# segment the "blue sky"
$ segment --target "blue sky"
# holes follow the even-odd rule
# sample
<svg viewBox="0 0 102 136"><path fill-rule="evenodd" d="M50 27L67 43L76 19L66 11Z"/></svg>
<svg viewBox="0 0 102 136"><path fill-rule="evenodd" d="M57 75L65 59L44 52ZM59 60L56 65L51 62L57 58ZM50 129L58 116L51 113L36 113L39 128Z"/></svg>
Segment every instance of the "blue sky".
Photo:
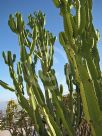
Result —
<svg viewBox="0 0 102 136"><path fill-rule="evenodd" d="M46 28L56 36L58 37L59 32L64 30L63 29L62 19L61 16L59 14L59 10L54 6L52 0L2 0L0 4L0 79L10 84L12 84L12 82L10 78L9 77L9 73L8 68L4 63L3 59L2 58L2 51L6 51L11 50L12 52L17 54L17 58L19 58L19 49L17 36L12 32L8 26L8 18L10 14L13 14L18 11L22 13L23 17L23 18L27 23L27 16L35 11L41 10L42 12L46 13ZM54 66L56 70L57 68L56 74L60 83L65 84L65 79L63 71L63 67L65 63L67 60L62 48L59 43L57 37L57 40L55 44L55 61ZM100 0L93 0L93 20L95 27L99 29L101 36L101 38L98 44L99 53L101 58L102 58L102 17L102 1ZM4 90L4 89L0 87L0 101L5 101L10 99L14 99L16 98L14 94L15 93L11 93L7 90ZM102 59L100 60L101 70L102 68ZM67 88L65 85L64 87L65 91Z"/></svg>

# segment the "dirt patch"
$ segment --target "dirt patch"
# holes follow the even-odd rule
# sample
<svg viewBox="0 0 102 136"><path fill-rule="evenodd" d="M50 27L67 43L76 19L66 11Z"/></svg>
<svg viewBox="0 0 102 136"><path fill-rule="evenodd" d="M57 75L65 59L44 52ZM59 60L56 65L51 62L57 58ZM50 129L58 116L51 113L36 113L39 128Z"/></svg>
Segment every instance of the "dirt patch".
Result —
<svg viewBox="0 0 102 136"><path fill-rule="evenodd" d="M4 131L0 131L0 136L11 136L9 131L7 130L2 130Z"/></svg>

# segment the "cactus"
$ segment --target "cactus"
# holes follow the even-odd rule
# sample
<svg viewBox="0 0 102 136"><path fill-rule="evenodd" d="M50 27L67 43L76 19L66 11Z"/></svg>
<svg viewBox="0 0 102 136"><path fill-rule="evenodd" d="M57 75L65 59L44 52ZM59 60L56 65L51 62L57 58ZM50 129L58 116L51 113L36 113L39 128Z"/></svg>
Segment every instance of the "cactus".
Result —
<svg viewBox="0 0 102 136"><path fill-rule="evenodd" d="M6 53L3 52L2 56L3 56L5 64L8 64L10 76L13 82L14 87L11 87L6 83L0 79L0 85L4 88L16 93L17 98L19 103L22 107L28 114L32 120L34 124L35 130L38 135L53 136L72 136L80 134L83 136L85 132L94 136L101 136L102 132L102 83L102 77L99 64L99 56L97 48L97 43L99 39L99 32L95 30L93 25L92 18L92 1L80 0L53 0L56 7L60 9L60 14L63 18L64 32L59 32L59 40L64 49L68 59L69 63L65 65L64 69L69 92L66 97L63 94L63 84L59 85L57 80L55 71L53 67L54 44L56 39L50 32L45 29L45 15L40 11L28 16L28 25L30 29L26 29L25 24L22 17L20 13L16 13L14 16L10 15L9 19L8 24L13 32L17 34L19 43L20 51L20 60L17 64L17 70L15 70L14 65L16 57L9 51ZM39 78L41 79L44 89L43 93L39 84ZM84 132L81 128L83 125L83 119L85 122L85 128L89 128ZM36 70L36 66L38 61L40 62L41 66L39 70ZM72 15L71 10L74 7L76 11L76 15ZM28 96L28 100L24 95L26 90Z"/></svg>
<svg viewBox="0 0 102 136"><path fill-rule="evenodd" d="M15 92L16 95L19 103L22 107L28 114L31 117L34 124L35 130L38 135L44 135L59 136L69 134L67 135L73 136L74 134L74 130L72 126L67 108L64 108L63 93L62 95L63 90L63 86L58 84L56 76L55 71L56 70L52 69L53 64L54 44L56 37L51 34L53 33L51 33L44 28L45 22L45 14L43 14L40 10L38 13L36 12L28 17L28 24L30 28L30 30L26 29L24 25L24 22L20 13L16 13L14 16L10 15L8 23L12 31L17 34L19 42L20 50L20 60L17 64L17 70L14 69L14 64L16 60L16 56L14 55L9 51L8 50L7 54L3 52L3 57L6 64L8 65L11 79L12 79L14 86L15 87L9 87L9 85L4 82L0 80L0 85L6 89ZM38 80L39 76L44 86L45 92L45 97L41 89ZM38 76L35 68L38 60L40 61L41 65L41 70L39 70L38 74ZM26 89L28 96L28 100L25 98L24 93L25 93L25 89ZM24 88L24 81L26 86ZM16 24L15 26L14 28L14 24Z"/></svg>
<svg viewBox="0 0 102 136"><path fill-rule="evenodd" d="M92 1L90 0L89 1L83 0L75 0L71 3L74 7L76 11L76 15L74 16L75 20L75 24L73 28L73 20L69 20L73 17L71 10L66 11L66 7L63 3L64 0L60 0L61 4L59 8L62 13L63 20L64 26L64 32L61 32L59 36L60 43L61 43L65 51L68 58L69 62L72 66L73 77L80 91L80 95L81 97L84 115L84 117L91 126L92 131L92 135L99 136L101 136L102 130L101 131L102 125L102 107L101 109L102 101L102 88L100 84L101 78L102 80L99 64L99 57L96 45L98 40L93 26L92 17L92 12L91 14L92 8ZM76 33L76 30L78 31L76 36L71 34L73 33L71 32ZM69 1L66 1L68 6L69 5ZM93 58L97 58L96 62ZM69 14L69 19L68 19L67 14ZM75 30L75 26L77 26L78 30L76 28ZM67 23L66 24L66 20L68 20ZM70 6L67 8L70 9ZM94 47L94 52L93 50Z"/></svg>

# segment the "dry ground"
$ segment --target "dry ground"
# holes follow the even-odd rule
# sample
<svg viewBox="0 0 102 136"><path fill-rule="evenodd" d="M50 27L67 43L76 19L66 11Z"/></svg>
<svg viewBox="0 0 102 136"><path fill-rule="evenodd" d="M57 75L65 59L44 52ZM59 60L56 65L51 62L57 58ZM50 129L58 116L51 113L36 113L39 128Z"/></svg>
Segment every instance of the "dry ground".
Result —
<svg viewBox="0 0 102 136"><path fill-rule="evenodd" d="M4 130L2 131L0 131L0 136L11 136L9 132L10 131Z"/></svg>

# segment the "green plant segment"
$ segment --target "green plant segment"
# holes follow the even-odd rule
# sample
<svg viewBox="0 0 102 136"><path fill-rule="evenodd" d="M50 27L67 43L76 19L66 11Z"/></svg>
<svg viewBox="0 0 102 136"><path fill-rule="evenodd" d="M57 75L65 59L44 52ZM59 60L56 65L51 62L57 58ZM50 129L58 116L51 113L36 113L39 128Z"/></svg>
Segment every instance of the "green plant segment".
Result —
<svg viewBox="0 0 102 136"><path fill-rule="evenodd" d="M99 39L99 34L98 30L95 30L93 25L92 18L92 0L73 0L75 1L69 0L53 0L54 3L56 7L60 9L60 13L63 18L64 30L64 32L59 33L59 39L65 51L72 68L71 67L72 75L75 81L74 81L79 88L82 101L83 108L85 119L91 124L92 132L93 135L101 136L102 132L102 78L100 69L99 64L99 56L97 48L97 43ZM75 10L76 14L74 16L73 14L73 10Z"/></svg>

